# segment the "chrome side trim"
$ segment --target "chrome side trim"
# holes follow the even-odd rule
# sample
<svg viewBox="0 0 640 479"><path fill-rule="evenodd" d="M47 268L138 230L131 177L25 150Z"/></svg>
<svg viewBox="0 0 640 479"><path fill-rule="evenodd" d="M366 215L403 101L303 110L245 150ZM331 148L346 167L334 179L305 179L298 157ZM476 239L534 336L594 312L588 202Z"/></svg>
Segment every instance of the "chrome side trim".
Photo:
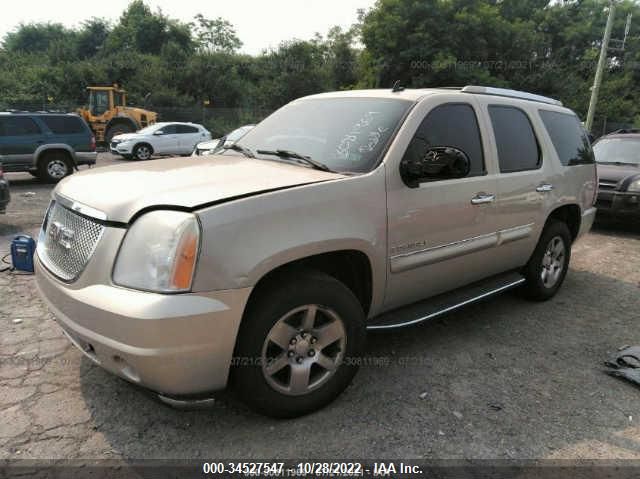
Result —
<svg viewBox="0 0 640 479"><path fill-rule="evenodd" d="M506 229L498 231L499 238L498 245L501 245L509 242L518 240L523 239L528 237L532 234L535 223L528 224Z"/></svg>
<svg viewBox="0 0 640 479"><path fill-rule="evenodd" d="M497 288L493 289L479 295L429 314L412 320L393 324L377 325L373 325L367 326L367 330L375 330L392 329L414 325L460 308L464 306L478 301L482 299L514 287L521 284L527 280L522 278Z"/></svg>
<svg viewBox="0 0 640 479"><path fill-rule="evenodd" d="M534 223L528 224L502 230L496 232L465 239L458 241L410 252L400 253L390 257L390 263L391 272L398 273L422 266L435 263L481 250L490 248L514 241L526 238L531 235L533 231Z"/></svg>

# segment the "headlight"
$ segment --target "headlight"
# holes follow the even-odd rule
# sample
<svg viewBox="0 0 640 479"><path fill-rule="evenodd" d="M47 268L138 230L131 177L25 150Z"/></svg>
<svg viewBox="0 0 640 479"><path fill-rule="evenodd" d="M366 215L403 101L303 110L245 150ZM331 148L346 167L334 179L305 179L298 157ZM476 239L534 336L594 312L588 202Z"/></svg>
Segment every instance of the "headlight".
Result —
<svg viewBox="0 0 640 479"><path fill-rule="evenodd" d="M132 288L157 292L180 292L190 290L198 254L199 246L200 228L195 215L183 212L164 210L148 212L136 220L127 232L118 254L113 274L113 282L119 285Z"/></svg>
<svg viewBox="0 0 640 479"><path fill-rule="evenodd" d="M627 189L628 192L640 192L640 179L637 179L630 183Z"/></svg>

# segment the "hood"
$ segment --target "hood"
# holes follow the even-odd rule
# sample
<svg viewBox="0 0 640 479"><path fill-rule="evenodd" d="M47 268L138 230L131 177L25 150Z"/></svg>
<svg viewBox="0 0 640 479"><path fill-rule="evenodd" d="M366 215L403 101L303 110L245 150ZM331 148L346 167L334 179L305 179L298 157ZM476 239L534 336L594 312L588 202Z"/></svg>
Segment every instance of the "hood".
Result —
<svg viewBox="0 0 640 479"><path fill-rule="evenodd" d="M196 146L197 149L204 150L208 150L213 149L217 147L220 141L220 138L211 140L199 143Z"/></svg>
<svg viewBox="0 0 640 479"><path fill-rule="evenodd" d="M140 136L144 136L137 133L125 133L113 136L112 140L123 141L129 140L130 139L139 138Z"/></svg>
<svg viewBox="0 0 640 479"><path fill-rule="evenodd" d="M618 165L597 163L597 169L599 180L601 180L618 183L628 177L640 175L640 167L633 165Z"/></svg>
<svg viewBox="0 0 640 479"><path fill-rule="evenodd" d="M191 209L207 204L246 195L322 181L343 178L343 175L316 170L303 166L298 166L270 160L259 160L236 156L213 155L205 157L172 158L124 164L87 170L69 176L59 183L54 193L104 212L110 221L127 223L139 210L156 206L172 206Z"/></svg>

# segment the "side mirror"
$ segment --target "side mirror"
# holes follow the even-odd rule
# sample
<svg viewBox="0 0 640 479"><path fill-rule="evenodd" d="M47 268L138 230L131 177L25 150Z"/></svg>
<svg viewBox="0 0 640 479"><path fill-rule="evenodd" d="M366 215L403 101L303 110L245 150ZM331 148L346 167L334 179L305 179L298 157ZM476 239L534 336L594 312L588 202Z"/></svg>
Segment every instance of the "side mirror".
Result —
<svg viewBox="0 0 640 479"><path fill-rule="evenodd" d="M421 181L443 180L447 179L462 178L468 176L471 169L471 162L467 154L458 148L446 146L430 147L419 154L413 154L409 151L402 160L400 166L400 172L403 179L408 186L413 187L417 187Z"/></svg>
<svg viewBox="0 0 640 479"><path fill-rule="evenodd" d="M153 133L154 136L159 136L164 135L164 131L160 130L158 130Z"/></svg>

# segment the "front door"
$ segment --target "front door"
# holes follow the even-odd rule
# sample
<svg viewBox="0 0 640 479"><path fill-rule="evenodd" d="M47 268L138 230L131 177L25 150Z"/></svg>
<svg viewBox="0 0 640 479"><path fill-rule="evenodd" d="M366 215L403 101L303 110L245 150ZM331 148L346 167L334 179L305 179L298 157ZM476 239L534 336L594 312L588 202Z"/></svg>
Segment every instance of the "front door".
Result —
<svg viewBox="0 0 640 479"><path fill-rule="evenodd" d="M175 154L179 153L179 136L177 132L177 125L173 124L164 126L154 134L154 140L153 145L155 154L166 155Z"/></svg>
<svg viewBox="0 0 640 479"><path fill-rule="evenodd" d="M485 147L487 130L478 123L478 106L470 95L468 101L460 102L460 94L425 99L414 109L396 143L405 144L404 148L395 147L386 161L388 197L388 247L389 267L385 305L386 310L468 284L498 272L493 264L498 239L495 201L497 192L496 166L489 149ZM470 172L463 178L452 178L449 171L431 172L415 184L409 186L398 172L402 160L424 156L430 148L446 146L453 147L466 153L471 163Z"/></svg>

